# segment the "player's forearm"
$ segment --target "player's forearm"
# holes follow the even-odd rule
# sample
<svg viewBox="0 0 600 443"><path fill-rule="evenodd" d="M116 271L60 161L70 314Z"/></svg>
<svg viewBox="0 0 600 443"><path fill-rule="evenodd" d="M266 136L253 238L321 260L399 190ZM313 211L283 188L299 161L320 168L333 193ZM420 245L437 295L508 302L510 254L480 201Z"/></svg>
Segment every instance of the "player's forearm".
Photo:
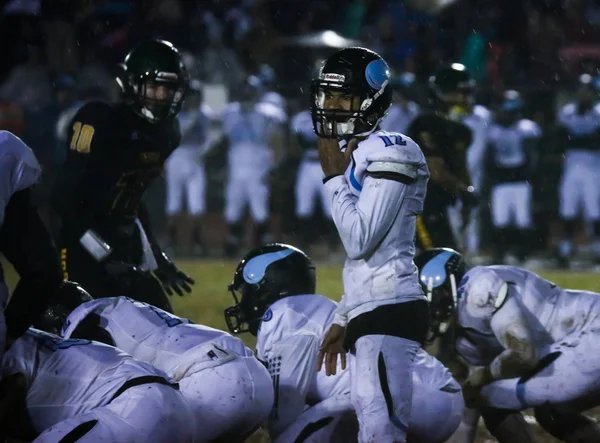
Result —
<svg viewBox="0 0 600 443"><path fill-rule="evenodd" d="M145 202L141 201L138 208L138 218L143 228L147 238L153 248L160 248L154 235L154 233L151 225L150 216L146 206Z"/></svg>
<svg viewBox="0 0 600 443"><path fill-rule="evenodd" d="M372 252L377 246L395 219L404 197L406 185L390 180L366 178L358 201L353 197L343 176L337 176L327 181L324 186L332 204L332 216L347 254L349 258L355 260L363 258Z"/></svg>

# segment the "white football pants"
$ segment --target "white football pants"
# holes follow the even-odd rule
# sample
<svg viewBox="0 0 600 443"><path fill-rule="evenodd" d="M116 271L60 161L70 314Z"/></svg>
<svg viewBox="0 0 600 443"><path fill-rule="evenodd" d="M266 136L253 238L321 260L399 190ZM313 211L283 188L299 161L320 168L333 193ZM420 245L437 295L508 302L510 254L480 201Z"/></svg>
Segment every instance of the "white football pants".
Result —
<svg viewBox="0 0 600 443"><path fill-rule="evenodd" d="M169 386L154 383L130 387L109 404L60 422L45 430L34 442L39 443L57 443L66 437L65 441L75 441L82 443L112 442L117 443L150 442L163 443L182 442L194 442L195 418L186 401L179 391Z"/></svg>
<svg viewBox="0 0 600 443"><path fill-rule="evenodd" d="M181 379L179 383L182 394L186 397L196 419L197 429L195 443L208 442L219 437L242 435L251 430L267 418L272 408L274 400L274 393L272 380L266 368L254 357L237 356L221 365L206 368Z"/></svg>

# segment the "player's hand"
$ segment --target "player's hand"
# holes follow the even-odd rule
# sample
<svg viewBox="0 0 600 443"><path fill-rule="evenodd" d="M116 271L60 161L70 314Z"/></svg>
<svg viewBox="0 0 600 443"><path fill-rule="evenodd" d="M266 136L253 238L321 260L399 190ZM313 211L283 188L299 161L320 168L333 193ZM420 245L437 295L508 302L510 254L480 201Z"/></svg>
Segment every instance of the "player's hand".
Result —
<svg viewBox="0 0 600 443"><path fill-rule="evenodd" d="M166 293L171 296L175 292L180 296L184 296L184 291L189 294L192 290L190 285L195 284L195 281L183 272L179 270L166 254L158 249L153 249L158 268L154 272L154 273L161 283Z"/></svg>
<svg viewBox="0 0 600 443"><path fill-rule="evenodd" d="M473 409L485 406L485 402L482 399L480 393L480 388L474 387L468 380L462 387L462 391L465 404L466 407Z"/></svg>
<svg viewBox="0 0 600 443"><path fill-rule="evenodd" d="M340 354L342 370L346 370L346 351L343 346L345 335L345 327L336 324L332 324L323 341L319 351L317 365L317 371L321 371L324 362L325 362L326 376L336 375L337 363L337 358Z"/></svg>
<svg viewBox="0 0 600 443"><path fill-rule="evenodd" d="M356 138L351 139L347 145L345 151L341 151L338 139L326 138L318 138L318 150L320 163L326 178L327 177L344 174L350 162L351 156L352 153L358 144L359 140Z"/></svg>

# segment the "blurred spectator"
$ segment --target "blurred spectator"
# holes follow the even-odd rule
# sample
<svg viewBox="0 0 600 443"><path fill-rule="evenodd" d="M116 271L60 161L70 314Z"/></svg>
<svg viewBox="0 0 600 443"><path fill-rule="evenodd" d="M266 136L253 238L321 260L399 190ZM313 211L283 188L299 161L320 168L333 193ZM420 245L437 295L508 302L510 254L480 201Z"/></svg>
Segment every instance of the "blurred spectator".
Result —
<svg viewBox="0 0 600 443"><path fill-rule="evenodd" d="M29 44L27 47L27 61L14 67L5 81L0 86L0 98L18 105L26 109L39 108L47 105L51 100L52 90L48 70L46 65L43 60L42 48L37 45Z"/></svg>

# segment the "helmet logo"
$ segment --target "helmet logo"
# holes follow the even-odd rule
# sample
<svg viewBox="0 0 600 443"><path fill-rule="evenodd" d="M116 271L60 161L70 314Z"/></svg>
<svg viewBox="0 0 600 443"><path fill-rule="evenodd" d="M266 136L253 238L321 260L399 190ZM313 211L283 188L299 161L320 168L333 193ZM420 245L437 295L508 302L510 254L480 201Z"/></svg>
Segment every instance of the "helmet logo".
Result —
<svg viewBox="0 0 600 443"><path fill-rule="evenodd" d="M264 314L261 319L262 322L266 322L270 321L273 317L273 313L271 309L269 308Z"/></svg>
<svg viewBox="0 0 600 443"><path fill-rule="evenodd" d="M287 257L296 251L290 249L263 254L250 259L246 264L243 271L243 277L246 282L252 284L258 283L264 278L266 270L271 264Z"/></svg>
<svg viewBox="0 0 600 443"><path fill-rule="evenodd" d="M321 75L321 79L325 81L338 82L343 83L345 80L345 76L341 74L331 73L325 73Z"/></svg>
<svg viewBox="0 0 600 443"><path fill-rule="evenodd" d="M367 82L370 87L376 90L382 89L386 86L389 81L390 77L390 70L387 64L382 59L378 59L370 62L367 66L365 70L365 77Z"/></svg>

